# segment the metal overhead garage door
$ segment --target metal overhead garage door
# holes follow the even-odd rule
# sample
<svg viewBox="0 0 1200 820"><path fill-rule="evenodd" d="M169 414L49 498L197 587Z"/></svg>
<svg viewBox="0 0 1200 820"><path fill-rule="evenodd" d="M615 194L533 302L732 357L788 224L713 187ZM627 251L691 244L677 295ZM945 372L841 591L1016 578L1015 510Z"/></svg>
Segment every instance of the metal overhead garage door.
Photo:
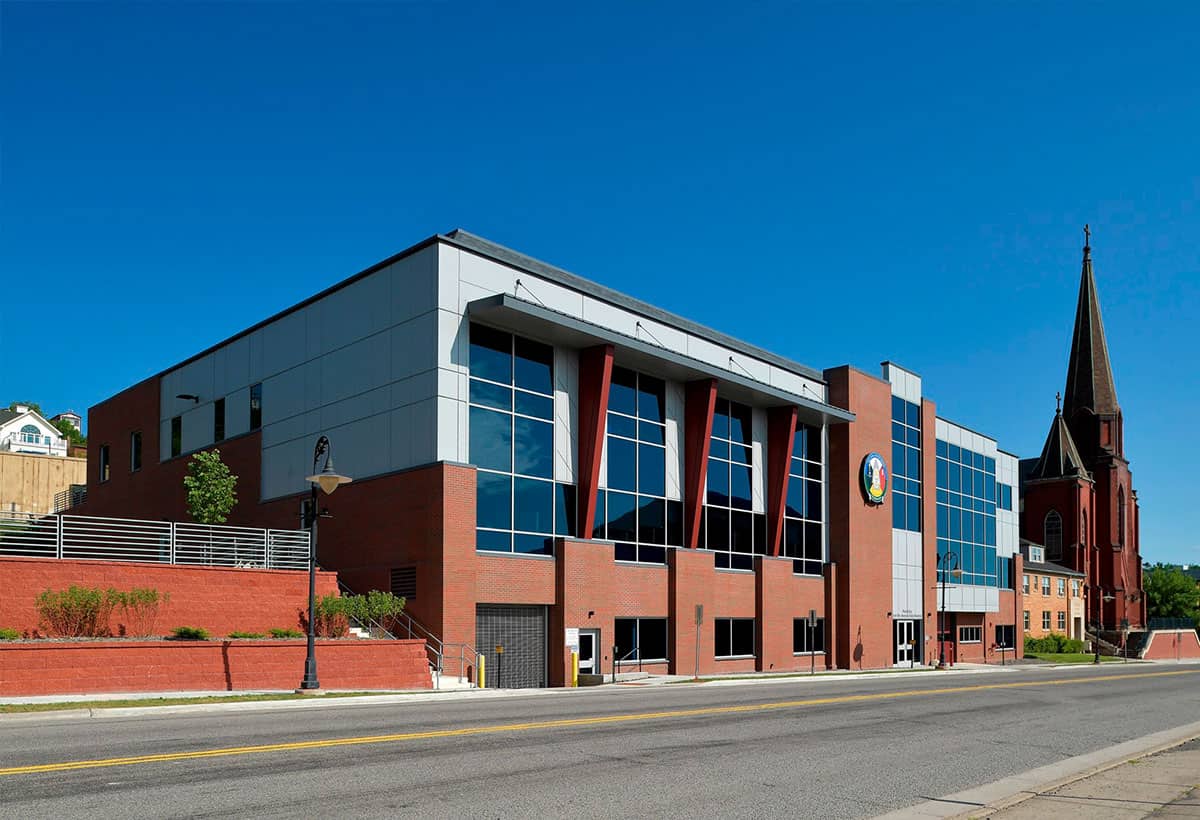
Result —
<svg viewBox="0 0 1200 820"><path fill-rule="evenodd" d="M500 605L478 604L476 610L476 647L486 658L486 686L502 688L535 688L547 686L547 606ZM496 652L496 646L504 646L502 656Z"/></svg>

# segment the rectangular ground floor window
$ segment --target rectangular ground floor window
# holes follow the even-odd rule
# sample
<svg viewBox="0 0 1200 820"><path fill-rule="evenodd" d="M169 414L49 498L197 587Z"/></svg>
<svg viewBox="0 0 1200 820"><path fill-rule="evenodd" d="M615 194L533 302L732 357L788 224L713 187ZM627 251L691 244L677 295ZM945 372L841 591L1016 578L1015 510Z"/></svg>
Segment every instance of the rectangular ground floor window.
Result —
<svg viewBox="0 0 1200 820"><path fill-rule="evenodd" d="M751 657L755 656L755 623L754 619L719 618L714 620L715 634L715 658Z"/></svg>
<svg viewBox="0 0 1200 820"><path fill-rule="evenodd" d="M997 646L1005 648L1015 648L1015 629L1014 625L995 625L995 640Z"/></svg>
<svg viewBox="0 0 1200 820"><path fill-rule="evenodd" d="M964 626L960 628L959 639L960 643L982 643L982 626Z"/></svg>
<svg viewBox="0 0 1200 820"><path fill-rule="evenodd" d="M821 653L825 652L825 618L818 618L815 628L809 627L807 618L798 618L793 620L793 654Z"/></svg>
<svg viewBox="0 0 1200 820"><path fill-rule="evenodd" d="M617 647L617 658L621 660L664 661L668 660L667 641L667 620L663 618L617 618L615 622L615 643Z"/></svg>

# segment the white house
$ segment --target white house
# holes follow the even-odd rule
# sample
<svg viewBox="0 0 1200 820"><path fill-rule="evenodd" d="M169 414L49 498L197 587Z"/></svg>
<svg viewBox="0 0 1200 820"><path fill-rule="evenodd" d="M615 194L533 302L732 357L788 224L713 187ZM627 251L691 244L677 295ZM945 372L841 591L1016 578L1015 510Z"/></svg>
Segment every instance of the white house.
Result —
<svg viewBox="0 0 1200 820"><path fill-rule="evenodd" d="M68 452L68 440L49 422L28 406L17 404L14 409L0 409L0 451L65 457Z"/></svg>

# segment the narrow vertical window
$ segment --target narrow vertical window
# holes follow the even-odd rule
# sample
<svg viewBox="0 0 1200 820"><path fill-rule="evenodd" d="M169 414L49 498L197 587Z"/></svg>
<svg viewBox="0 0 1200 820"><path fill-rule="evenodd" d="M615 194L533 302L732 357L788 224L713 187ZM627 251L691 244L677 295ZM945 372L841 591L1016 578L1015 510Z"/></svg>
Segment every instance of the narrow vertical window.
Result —
<svg viewBox="0 0 1200 820"><path fill-rule="evenodd" d="M250 431L261 429L262 424L262 384L258 383L250 387Z"/></svg>
<svg viewBox="0 0 1200 820"><path fill-rule="evenodd" d="M100 446L99 451L99 481L103 483L108 481L110 477L110 450L109 445L105 444Z"/></svg>
<svg viewBox="0 0 1200 820"><path fill-rule="evenodd" d="M182 451L182 416L176 416L171 419L171 457L175 457L180 455Z"/></svg>
<svg viewBox="0 0 1200 820"><path fill-rule="evenodd" d="M1050 560L1057 560L1062 558L1062 518L1056 510L1050 510L1044 520L1044 542L1047 555Z"/></svg>
<svg viewBox="0 0 1200 820"><path fill-rule="evenodd" d="M214 419L213 436L214 442L219 442L225 439L225 399L221 398L214 401Z"/></svg>
<svg viewBox="0 0 1200 820"><path fill-rule="evenodd" d="M142 463L142 433L139 431L133 431L130 436L130 471L135 472L141 469Z"/></svg>

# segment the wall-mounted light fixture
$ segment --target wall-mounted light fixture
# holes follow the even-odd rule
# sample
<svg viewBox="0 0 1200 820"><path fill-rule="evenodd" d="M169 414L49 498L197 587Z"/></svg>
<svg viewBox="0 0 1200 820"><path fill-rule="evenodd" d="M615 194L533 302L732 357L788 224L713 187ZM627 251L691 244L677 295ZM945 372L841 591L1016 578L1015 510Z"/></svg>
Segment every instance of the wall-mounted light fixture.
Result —
<svg viewBox="0 0 1200 820"><path fill-rule="evenodd" d="M197 404L199 403L200 399L199 395L191 394L177 394L176 398L183 400L190 400Z"/></svg>

